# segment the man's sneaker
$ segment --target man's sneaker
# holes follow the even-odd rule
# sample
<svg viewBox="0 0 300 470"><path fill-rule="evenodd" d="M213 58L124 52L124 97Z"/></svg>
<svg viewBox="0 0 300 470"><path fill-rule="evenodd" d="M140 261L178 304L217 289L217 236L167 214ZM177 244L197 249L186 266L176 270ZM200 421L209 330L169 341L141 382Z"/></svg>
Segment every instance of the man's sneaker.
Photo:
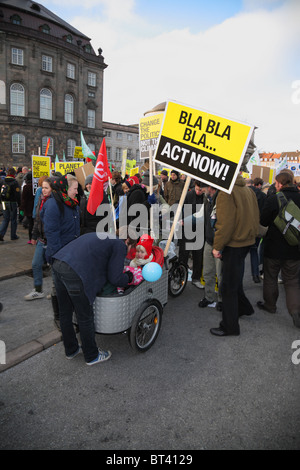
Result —
<svg viewBox="0 0 300 470"><path fill-rule="evenodd" d="M216 306L216 302L209 301L208 299L204 298L199 302L198 306L201 308L210 307L214 307Z"/></svg>
<svg viewBox="0 0 300 470"><path fill-rule="evenodd" d="M81 346L79 344L78 348L73 354L69 355L66 356L67 359L70 360L74 358L79 354L82 352Z"/></svg>
<svg viewBox="0 0 300 470"><path fill-rule="evenodd" d="M200 289L204 289L204 285L199 281L192 281L192 284L198 288Z"/></svg>
<svg viewBox="0 0 300 470"><path fill-rule="evenodd" d="M86 363L87 365L91 366L98 363L103 362L107 360L111 357L111 353L110 351L106 351L102 350L99 349L99 352L97 358L91 361Z"/></svg>
<svg viewBox="0 0 300 470"><path fill-rule="evenodd" d="M42 292L39 292L34 289L34 290L27 295L25 296L24 297L25 300L33 300L42 298L46 295Z"/></svg>

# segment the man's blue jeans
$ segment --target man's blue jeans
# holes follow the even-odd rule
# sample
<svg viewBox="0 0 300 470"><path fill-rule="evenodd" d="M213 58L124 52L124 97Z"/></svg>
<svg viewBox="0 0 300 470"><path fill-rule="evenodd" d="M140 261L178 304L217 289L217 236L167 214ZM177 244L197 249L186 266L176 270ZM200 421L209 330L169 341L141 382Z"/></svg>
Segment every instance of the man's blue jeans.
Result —
<svg viewBox="0 0 300 470"><path fill-rule="evenodd" d="M55 259L52 267L59 308L59 312L60 324L65 350L67 356L73 354L78 348L78 343L72 321L74 309L76 314L79 328L83 353L87 363L97 358L98 354L98 348L95 339L94 317L93 308L84 292L84 288L81 279L77 274L67 263Z"/></svg>
<svg viewBox="0 0 300 470"><path fill-rule="evenodd" d="M46 247L47 246L38 240L35 249L35 251L32 262L32 266L34 282L34 286L42 286L43 284L43 266L46 261L45 253Z"/></svg>
<svg viewBox="0 0 300 470"><path fill-rule="evenodd" d="M0 229L0 236L3 238L7 230L10 221L11 225L11 239L15 239L17 236L16 232L17 230L17 202L5 202L5 210L3 210L3 220Z"/></svg>

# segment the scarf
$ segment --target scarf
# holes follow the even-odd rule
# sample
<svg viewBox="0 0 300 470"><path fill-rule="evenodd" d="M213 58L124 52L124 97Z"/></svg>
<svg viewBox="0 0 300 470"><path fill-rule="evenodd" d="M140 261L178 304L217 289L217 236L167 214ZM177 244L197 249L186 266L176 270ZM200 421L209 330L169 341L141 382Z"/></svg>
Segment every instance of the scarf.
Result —
<svg viewBox="0 0 300 470"><path fill-rule="evenodd" d="M41 198L41 202L40 204L39 211L41 211L44 204L46 202L50 196L43 196L42 194Z"/></svg>
<svg viewBox="0 0 300 470"><path fill-rule="evenodd" d="M70 198L67 193L68 189L68 184L67 175L63 175L63 176L59 178L55 178L55 179L52 184L52 193L59 206L61 211L63 211L64 205L66 205L72 208L74 208L79 204L77 199Z"/></svg>

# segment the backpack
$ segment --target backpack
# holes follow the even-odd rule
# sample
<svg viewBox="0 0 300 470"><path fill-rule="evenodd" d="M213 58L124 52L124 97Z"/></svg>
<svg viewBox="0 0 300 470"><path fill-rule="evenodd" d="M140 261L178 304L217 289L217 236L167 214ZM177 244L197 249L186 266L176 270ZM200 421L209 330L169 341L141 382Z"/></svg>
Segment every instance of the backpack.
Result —
<svg viewBox="0 0 300 470"><path fill-rule="evenodd" d="M282 234L289 245L294 246L298 246L300 242L300 209L293 200L287 200L282 192L279 192L276 194L279 205L279 212L277 216L274 221L275 226L279 229Z"/></svg>
<svg viewBox="0 0 300 470"><path fill-rule="evenodd" d="M1 197L2 201L8 201L10 200L10 196L11 190L9 183L3 182L1 186Z"/></svg>

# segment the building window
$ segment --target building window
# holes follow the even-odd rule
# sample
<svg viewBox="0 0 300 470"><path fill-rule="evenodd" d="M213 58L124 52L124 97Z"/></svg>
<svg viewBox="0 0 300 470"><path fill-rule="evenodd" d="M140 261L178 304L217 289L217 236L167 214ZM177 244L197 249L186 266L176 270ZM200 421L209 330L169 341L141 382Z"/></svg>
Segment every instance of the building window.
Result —
<svg viewBox="0 0 300 470"><path fill-rule="evenodd" d="M105 136L109 138L111 137L111 131L105 131Z"/></svg>
<svg viewBox="0 0 300 470"><path fill-rule="evenodd" d="M25 153L25 136L21 134L13 134L12 137L12 152L15 153Z"/></svg>
<svg viewBox="0 0 300 470"><path fill-rule="evenodd" d="M45 88L41 90L40 95L40 117L41 119L45 119L52 120L52 92L48 89Z"/></svg>
<svg viewBox="0 0 300 470"><path fill-rule="evenodd" d="M95 98L95 92L89 91L88 92L88 97L93 98Z"/></svg>
<svg viewBox="0 0 300 470"><path fill-rule="evenodd" d="M84 48L87 53L91 53L92 49L90 44L86 44L84 47Z"/></svg>
<svg viewBox="0 0 300 470"><path fill-rule="evenodd" d="M23 58L23 50L18 48L12 48L11 53L12 51L11 59L13 64L23 66L24 63Z"/></svg>
<svg viewBox="0 0 300 470"><path fill-rule="evenodd" d="M11 85L10 90L10 111L11 115L20 116L25 116L25 94L24 87L20 84L16 83Z"/></svg>
<svg viewBox="0 0 300 470"><path fill-rule="evenodd" d="M75 79L75 65L68 63L67 66L67 77L73 79Z"/></svg>
<svg viewBox="0 0 300 470"><path fill-rule="evenodd" d="M132 134L127 134L127 139L128 141L132 141L133 139L133 138Z"/></svg>
<svg viewBox="0 0 300 470"><path fill-rule="evenodd" d="M50 29L49 25L45 24L43 25L41 25L39 29L40 29L40 31L46 34L50 34Z"/></svg>
<svg viewBox="0 0 300 470"><path fill-rule="evenodd" d="M73 139L68 139L67 142L67 157L69 158L73 158L76 144L76 141Z"/></svg>
<svg viewBox="0 0 300 470"><path fill-rule="evenodd" d="M111 158L111 147L106 147L108 160L112 159Z"/></svg>
<svg viewBox="0 0 300 470"><path fill-rule="evenodd" d="M66 36L65 37L66 42L71 43L73 42L73 38L71 34L70 34Z"/></svg>
<svg viewBox="0 0 300 470"><path fill-rule="evenodd" d="M122 133L121 132L117 132L117 138L118 140L122 140Z"/></svg>
<svg viewBox="0 0 300 470"><path fill-rule="evenodd" d="M122 149L120 148L116 148L116 160L119 161L122 159Z"/></svg>
<svg viewBox="0 0 300 470"><path fill-rule="evenodd" d="M54 142L52 137L48 136L44 136L42 139L42 155L45 155L46 151L47 143L48 145L48 141L50 138L50 142L47 154L47 156L55 154L54 153Z"/></svg>
<svg viewBox="0 0 300 470"><path fill-rule="evenodd" d="M44 55L42 55L42 69L43 71L52 72L52 57Z"/></svg>
<svg viewBox="0 0 300 470"><path fill-rule="evenodd" d="M11 16L10 19L13 24L21 25L22 21L20 16L16 14L15 14Z"/></svg>
<svg viewBox="0 0 300 470"><path fill-rule="evenodd" d="M90 72L88 72L88 85L94 87L96 87L96 73Z"/></svg>
<svg viewBox="0 0 300 470"><path fill-rule="evenodd" d="M87 127L90 128L95 128L95 110L88 109L88 118Z"/></svg>
<svg viewBox="0 0 300 470"><path fill-rule="evenodd" d="M74 120L74 99L72 95L68 94L66 94L65 97L65 122L73 124Z"/></svg>

